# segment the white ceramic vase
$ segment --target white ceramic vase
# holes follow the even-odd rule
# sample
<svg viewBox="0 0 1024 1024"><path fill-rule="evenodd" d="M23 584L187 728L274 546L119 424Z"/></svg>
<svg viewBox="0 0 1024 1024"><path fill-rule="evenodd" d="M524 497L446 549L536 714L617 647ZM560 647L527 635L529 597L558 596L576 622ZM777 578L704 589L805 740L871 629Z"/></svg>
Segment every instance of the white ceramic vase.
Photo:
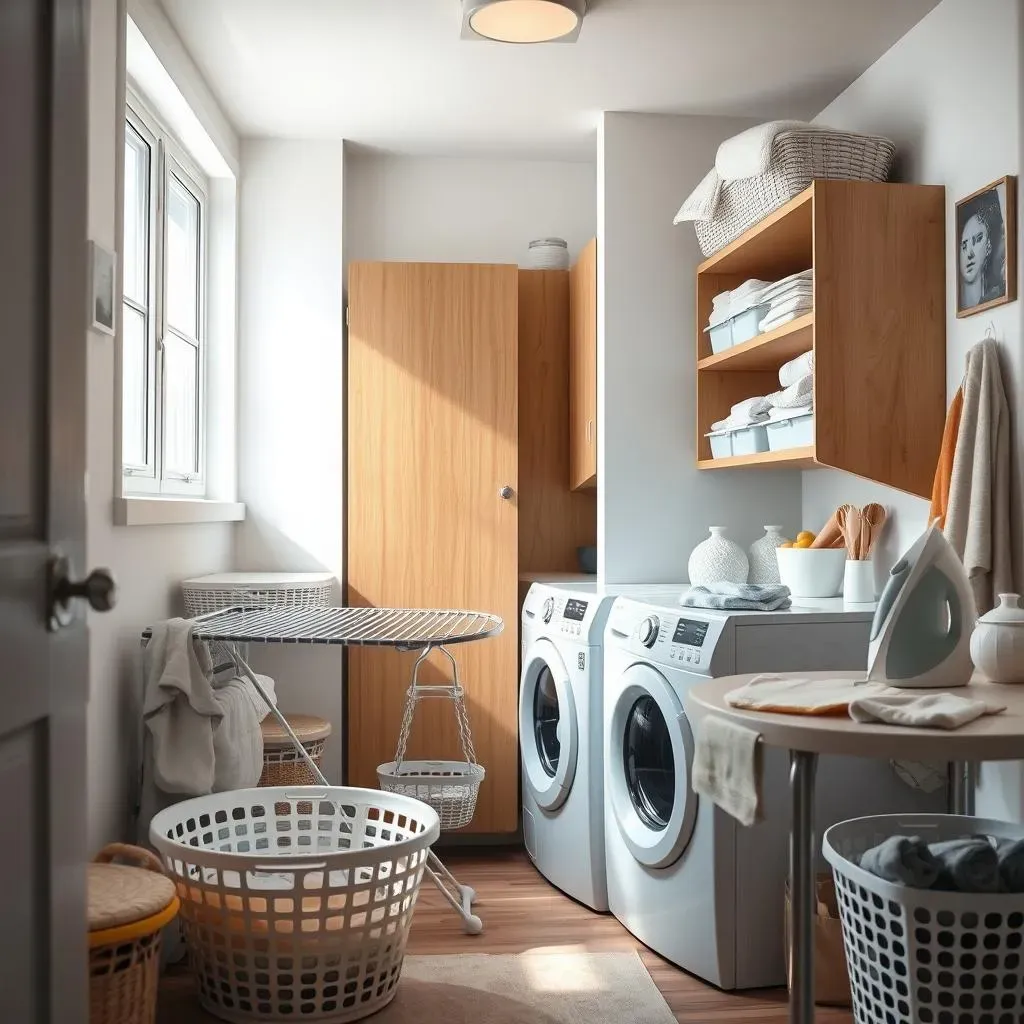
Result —
<svg viewBox="0 0 1024 1024"><path fill-rule="evenodd" d="M1000 683L1024 683L1024 609L1020 608L1019 594L1000 594L998 605L978 620L970 638L970 654L975 665L990 681Z"/></svg>
<svg viewBox="0 0 1024 1024"><path fill-rule="evenodd" d="M725 537L725 527L709 526L710 537L696 546L690 556L688 563L688 577L691 585L706 585L723 582L739 584L747 582L749 565L747 556L739 545Z"/></svg>
<svg viewBox="0 0 1024 1024"><path fill-rule="evenodd" d="M764 585L781 583L776 550L785 540L781 532L782 527L778 525L764 525L765 535L754 542L749 549L749 573L747 583Z"/></svg>

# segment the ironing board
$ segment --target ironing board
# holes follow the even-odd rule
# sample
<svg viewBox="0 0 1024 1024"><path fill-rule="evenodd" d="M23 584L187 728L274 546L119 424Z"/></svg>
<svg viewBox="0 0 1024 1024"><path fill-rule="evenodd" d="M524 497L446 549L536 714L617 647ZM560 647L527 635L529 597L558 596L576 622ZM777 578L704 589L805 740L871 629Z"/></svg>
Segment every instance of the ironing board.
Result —
<svg viewBox="0 0 1024 1024"><path fill-rule="evenodd" d="M287 607L275 609L249 609L239 607L222 609L194 618L193 639L225 644L237 671L252 684L321 786L330 787L327 780L266 691L242 654L246 644L274 644L389 647L406 652L420 651L420 662L433 650L443 651L454 665L448 646L492 637L503 631L503 621L493 614L466 610L345 607ZM461 919L467 933L480 933L482 924L471 908L476 895L472 888L460 884L431 849L425 871ZM152 632L148 629L141 634L145 646Z"/></svg>
<svg viewBox="0 0 1024 1024"><path fill-rule="evenodd" d="M968 685L947 692L1006 706L1005 712L980 718L956 730L908 728L872 723L858 723L846 717L819 717L757 712L732 707L725 702L725 694L752 681L754 673L723 678L694 686L685 696L687 713L698 730L704 717L712 714L758 732L764 745L790 750L791 766L790 880L792 896L792 927L789 935L792 976L789 1016L790 1024L811 1024L814 1020L814 949L813 940L814 878L817 853L813 815L815 778L818 754L964 763L1024 759L1024 685L1001 685L975 679ZM863 672L808 672L800 677L863 679ZM923 689L912 691L916 696L947 691ZM963 813L963 807L953 807L954 812Z"/></svg>

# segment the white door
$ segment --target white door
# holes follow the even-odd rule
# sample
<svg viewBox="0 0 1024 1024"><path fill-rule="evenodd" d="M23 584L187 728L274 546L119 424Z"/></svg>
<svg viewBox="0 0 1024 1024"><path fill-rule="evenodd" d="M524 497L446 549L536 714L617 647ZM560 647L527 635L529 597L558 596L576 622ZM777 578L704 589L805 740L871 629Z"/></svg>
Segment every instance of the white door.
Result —
<svg viewBox="0 0 1024 1024"><path fill-rule="evenodd" d="M570 679L564 663L555 646L550 640L542 638L533 643L524 657L520 689L519 722L525 784L540 808L551 811L561 806L569 795L575 774L578 755L579 733L576 709Z"/></svg>
<svg viewBox="0 0 1024 1024"><path fill-rule="evenodd" d="M66 602L52 603L54 592L67 599L85 590L69 583L70 572L82 569L85 539L87 102L86 0L1 0L0 15L0 355L0 635L0 790L3 794L3 840L0 847L0 1014L4 1024L84 1024L88 1017L87 928L85 893L86 706L88 693L88 644L83 616L72 616ZM50 563L59 551L68 561Z"/></svg>
<svg viewBox="0 0 1024 1024"><path fill-rule="evenodd" d="M618 694L611 712L606 755L608 795L619 832L636 860L647 867L664 868L675 862L690 842L696 821L698 798L690 786L694 745L692 732L678 696L662 674L649 665L635 664L626 670L617 688Z"/></svg>

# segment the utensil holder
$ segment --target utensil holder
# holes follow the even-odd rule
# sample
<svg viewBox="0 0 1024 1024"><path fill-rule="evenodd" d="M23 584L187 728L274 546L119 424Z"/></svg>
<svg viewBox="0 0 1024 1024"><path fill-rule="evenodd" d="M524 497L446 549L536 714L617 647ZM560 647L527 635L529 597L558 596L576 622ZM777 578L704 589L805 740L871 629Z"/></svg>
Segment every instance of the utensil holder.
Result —
<svg viewBox="0 0 1024 1024"><path fill-rule="evenodd" d="M875 595L873 563L869 560L847 560L845 564L843 591L844 603L859 604L871 603L875 601Z"/></svg>

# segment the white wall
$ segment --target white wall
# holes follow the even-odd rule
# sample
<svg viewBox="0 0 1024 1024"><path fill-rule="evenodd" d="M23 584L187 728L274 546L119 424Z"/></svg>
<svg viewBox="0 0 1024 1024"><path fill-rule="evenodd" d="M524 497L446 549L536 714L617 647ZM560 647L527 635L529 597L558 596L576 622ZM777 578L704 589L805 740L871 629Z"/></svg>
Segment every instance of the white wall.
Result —
<svg viewBox="0 0 1024 1024"><path fill-rule="evenodd" d="M565 238L573 256L596 232L594 163L487 159L409 157L356 150L349 154L346 179L346 260L406 260L410 261L524 263L530 239L553 236Z"/></svg>
<svg viewBox="0 0 1024 1024"><path fill-rule="evenodd" d="M115 447L115 340L92 333L88 334L87 547L89 566L110 566L121 588L117 607L106 615L90 615L90 698L88 720L88 788L90 849L127 836L135 792L141 687L139 634L146 625L180 610L179 580L188 576L227 569L231 561L231 526L225 525L158 527L114 527L112 516L113 498L117 487ZM115 176L122 157L118 145L119 122L124 118L117 82L124 72L123 22L125 14L123 0L92 0L89 31L90 65L89 119L89 235L107 248L117 249Z"/></svg>
<svg viewBox="0 0 1024 1024"><path fill-rule="evenodd" d="M701 256L691 225L671 225L678 206L713 164L718 143L753 123L731 118L605 113L599 130L598 157L599 362L598 397L598 530L599 574L608 583L685 581L688 555L707 534L708 525L727 526L729 536L746 547L762 533L761 524L782 523L790 532L800 527L800 475L793 471L697 471L695 463L695 272Z"/></svg>
<svg viewBox="0 0 1024 1024"><path fill-rule="evenodd" d="M247 509L246 522L238 527L235 563L239 570L298 571L328 570L342 579L344 410L342 261L344 144L254 139L243 142L240 211L240 353L239 490ZM320 714L332 721L336 732L324 756L328 777L340 780L342 700L340 648L284 649L253 649L254 665L276 677L281 705L288 711Z"/></svg>
<svg viewBox="0 0 1024 1024"><path fill-rule="evenodd" d="M1017 463L1024 438L1024 422L1019 415L1024 377L1024 348L1021 343L1023 319L1020 301L960 321L956 317L955 201L1004 174L1018 174L1021 166L1021 49L1022 5L1020 0L944 0L817 117L820 122L837 127L883 134L895 140L898 148L897 180L946 185L947 317L947 400L951 399L961 379L966 350L982 338L989 323L1002 345L1004 376L1014 426L1013 461ZM807 471L803 481L804 518L809 524L820 523L842 502L883 501L895 515L877 569L880 575L926 525L928 502L838 472ZM978 804L997 817L1009 814L1019 819L1024 811L1024 784L1019 770L1003 771L986 770ZM1015 507L1012 515L1017 586L1023 582L1019 466L1015 465ZM965 72L973 54L984 53L982 75ZM984 39L981 51L973 44Z"/></svg>

